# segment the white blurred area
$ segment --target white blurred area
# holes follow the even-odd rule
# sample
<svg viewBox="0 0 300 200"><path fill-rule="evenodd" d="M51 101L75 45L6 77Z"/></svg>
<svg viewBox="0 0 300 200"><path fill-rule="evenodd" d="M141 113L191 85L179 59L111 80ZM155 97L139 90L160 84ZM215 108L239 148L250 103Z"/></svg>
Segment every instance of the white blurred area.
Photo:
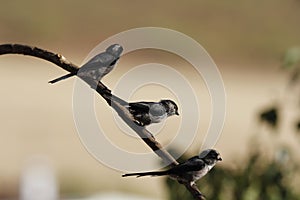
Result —
<svg viewBox="0 0 300 200"><path fill-rule="evenodd" d="M89 197L80 200L156 200L152 198L147 198L140 196L136 195L132 195L121 193L117 193L118 192L114 193L110 193L100 194L93 195ZM71 200L70 198L69 200Z"/></svg>
<svg viewBox="0 0 300 200"><path fill-rule="evenodd" d="M29 158L26 162L21 174L20 181L20 200L59 200L59 191L57 182L56 177L55 170L52 166L48 158L44 156L39 155L33 156Z"/></svg>
<svg viewBox="0 0 300 200"><path fill-rule="evenodd" d="M61 199L70 200L155 200L152 198L146 198L141 196L122 193L116 192L110 192L106 193L96 194L90 196L78 198L60 198L59 193L59 185L56 177L56 173L54 168L51 163L51 162L47 156L39 155L35 155L29 158L28 158L23 167L22 172L20 177L19 198L21 200L57 200Z"/></svg>

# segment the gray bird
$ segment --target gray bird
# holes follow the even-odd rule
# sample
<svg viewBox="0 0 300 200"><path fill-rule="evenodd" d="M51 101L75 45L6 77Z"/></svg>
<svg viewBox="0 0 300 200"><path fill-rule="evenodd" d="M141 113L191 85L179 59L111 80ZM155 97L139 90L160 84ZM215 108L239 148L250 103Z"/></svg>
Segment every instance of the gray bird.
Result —
<svg viewBox="0 0 300 200"><path fill-rule="evenodd" d="M133 115L135 123L141 126L145 126L149 125L153 123L159 123L161 122L168 117L174 115L179 115L178 111L178 107L174 101L170 100L162 100L158 102L138 102L130 103L124 106L128 108L128 109L131 114Z"/></svg>
<svg viewBox="0 0 300 200"><path fill-rule="evenodd" d="M181 182L187 182L191 184L192 185L198 180L207 174L215 165L218 161L222 161L222 159L220 155L216 150L212 149L208 149L201 152L199 156L195 156L180 164L167 170L163 171L144 172L138 173L131 173L122 175L122 177L134 176L138 177L147 176L163 176L167 175L174 179L175 179Z"/></svg>
<svg viewBox="0 0 300 200"><path fill-rule="evenodd" d="M121 54L123 50L122 46L118 44L114 44L110 46L105 50L106 51L97 55L91 59L85 64L81 67L77 73L70 73L63 76L48 82L52 84L76 75L80 77L81 76L85 76L90 77L95 80L99 81L107 74L113 69Z"/></svg>

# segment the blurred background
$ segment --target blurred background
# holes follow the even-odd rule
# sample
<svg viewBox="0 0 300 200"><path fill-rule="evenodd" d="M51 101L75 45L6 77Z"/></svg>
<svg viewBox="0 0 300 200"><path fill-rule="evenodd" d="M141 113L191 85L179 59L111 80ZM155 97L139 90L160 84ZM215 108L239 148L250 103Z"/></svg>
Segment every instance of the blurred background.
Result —
<svg viewBox="0 0 300 200"><path fill-rule="evenodd" d="M227 114L223 132L215 148L220 151L223 159L210 174L198 183L201 191L210 199L300 199L297 187L300 183L298 166L299 162L300 132L300 67L299 63L300 57L300 0L226 1L190 1L186 3L182 1L98 1L94 0L86 1L42 1L28 0L26 1L2 1L0 9L0 44L11 43L27 44L60 53L73 63L80 65L87 55L98 43L115 34L133 28L150 26L169 28L183 33L193 38L205 48L218 66L224 81L227 97ZM66 73L52 64L36 58L17 55L1 55L0 60L0 91L1 95L0 114L0 199L160 199L191 199L184 187L171 180L162 178L125 179L121 177L122 172L114 170L100 163L89 154L78 137L72 114L72 97L74 78L54 85L48 85L48 81ZM211 114L210 98L202 79L193 75L192 67L184 60L170 53L152 50L144 50L130 53L122 58L113 72L102 80L108 87L113 88L120 77L136 65L151 62L163 63L178 69L185 66L183 73L196 90L197 97L200 101L201 117L197 136L186 153L185 158L198 153L208 127ZM115 126L110 109L102 99L97 97L95 102L98 118L113 133L107 137L114 143L127 150L141 152L150 152L146 145L125 135ZM155 86L150 85L139 89L130 100L158 100L163 97L176 99L173 94ZM168 119L158 135L158 140L163 144L168 143L181 120L182 116ZM175 152L183 148L179 145L173 147Z"/></svg>

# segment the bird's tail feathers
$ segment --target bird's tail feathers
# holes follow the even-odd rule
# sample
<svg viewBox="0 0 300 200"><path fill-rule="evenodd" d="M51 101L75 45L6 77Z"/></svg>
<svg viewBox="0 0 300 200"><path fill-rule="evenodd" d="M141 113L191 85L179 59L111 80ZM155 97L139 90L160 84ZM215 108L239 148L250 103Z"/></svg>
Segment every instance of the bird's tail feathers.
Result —
<svg viewBox="0 0 300 200"><path fill-rule="evenodd" d="M149 172L135 173L131 173L122 175L122 177L135 176L138 178L138 177L149 176L159 176L168 175L168 171L155 171L153 172Z"/></svg>
<svg viewBox="0 0 300 200"><path fill-rule="evenodd" d="M59 81L66 79L75 75L74 73L70 73L68 74L67 74L58 78L55 79L48 82L49 83L53 84Z"/></svg>

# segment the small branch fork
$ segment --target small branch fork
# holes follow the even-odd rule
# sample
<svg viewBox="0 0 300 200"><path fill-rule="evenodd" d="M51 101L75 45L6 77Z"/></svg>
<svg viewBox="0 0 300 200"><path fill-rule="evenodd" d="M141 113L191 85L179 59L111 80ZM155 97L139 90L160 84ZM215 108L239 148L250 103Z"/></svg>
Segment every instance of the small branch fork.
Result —
<svg viewBox="0 0 300 200"><path fill-rule="evenodd" d="M153 136L148 130L143 127L136 125L133 121L132 115L130 113L127 108L123 106L129 103L112 94L110 90L101 82L98 82L88 77L79 77L84 81L91 87L97 85L96 89L97 93L101 95L105 100L118 114L127 125L136 132L145 143L152 149L154 153L158 155L164 162L169 163L173 166L179 165L178 163L161 145ZM63 55L57 54L35 47L25 45L15 44L4 44L0 46L0 55L9 54L20 54L27 55L40 58L46 60L55 64L68 72L77 73L79 69L78 66L68 61ZM187 188L195 199L201 200L205 199L195 184L191 185L192 183L184 182L185 187Z"/></svg>

